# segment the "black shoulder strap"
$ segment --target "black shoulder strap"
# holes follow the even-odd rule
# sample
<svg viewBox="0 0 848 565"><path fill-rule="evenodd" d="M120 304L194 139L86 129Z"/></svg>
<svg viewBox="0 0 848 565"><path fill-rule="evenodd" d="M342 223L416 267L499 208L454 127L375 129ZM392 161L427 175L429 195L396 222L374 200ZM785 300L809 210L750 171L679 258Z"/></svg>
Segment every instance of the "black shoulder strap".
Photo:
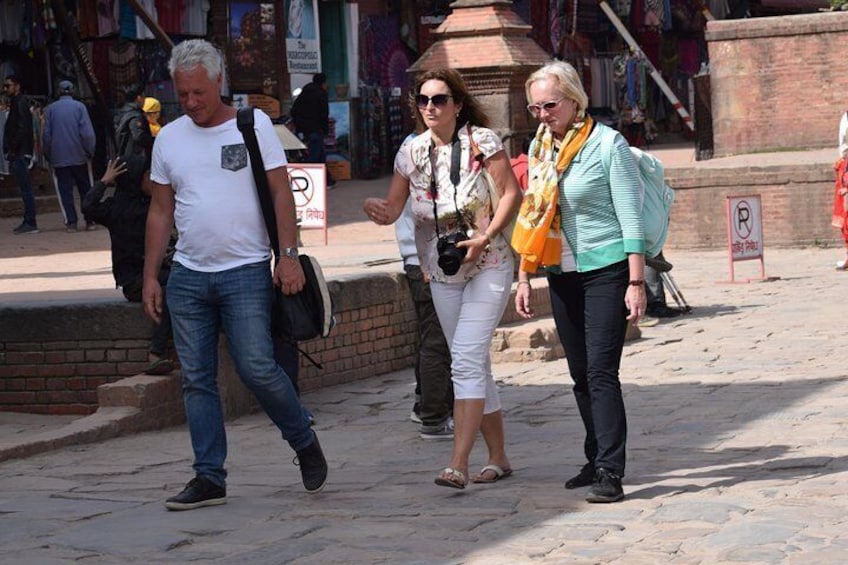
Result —
<svg viewBox="0 0 848 565"><path fill-rule="evenodd" d="M276 260L279 260L279 243L275 215L266 174L254 127L254 109L248 106L240 108L237 113L237 127L242 133L249 156L256 187L271 245Z"/></svg>

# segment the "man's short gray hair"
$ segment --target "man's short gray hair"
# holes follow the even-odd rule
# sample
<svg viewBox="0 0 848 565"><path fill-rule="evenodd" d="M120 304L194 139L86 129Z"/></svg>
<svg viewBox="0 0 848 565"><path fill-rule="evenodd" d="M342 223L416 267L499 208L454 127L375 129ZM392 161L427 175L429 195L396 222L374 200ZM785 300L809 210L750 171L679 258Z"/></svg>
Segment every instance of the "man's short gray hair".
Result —
<svg viewBox="0 0 848 565"><path fill-rule="evenodd" d="M210 80L216 80L222 73L222 63L221 56L216 47L207 41L200 39L194 39L180 42L172 51L168 66L172 78L177 71L189 71L198 66L204 67Z"/></svg>

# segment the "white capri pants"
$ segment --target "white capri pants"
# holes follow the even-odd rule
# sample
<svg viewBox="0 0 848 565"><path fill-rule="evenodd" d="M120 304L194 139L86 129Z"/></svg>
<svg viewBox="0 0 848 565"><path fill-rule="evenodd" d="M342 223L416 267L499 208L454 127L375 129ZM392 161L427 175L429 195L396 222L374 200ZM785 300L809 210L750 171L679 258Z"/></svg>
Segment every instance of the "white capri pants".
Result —
<svg viewBox="0 0 848 565"><path fill-rule="evenodd" d="M431 289L434 305L452 356L452 378L455 399L485 399L484 414L492 413L501 409L499 394L491 370L490 348L494 332L501 319L510 295L514 269L513 261L495 267L484 269L465 282L455 283L431 282Z"/></svg>

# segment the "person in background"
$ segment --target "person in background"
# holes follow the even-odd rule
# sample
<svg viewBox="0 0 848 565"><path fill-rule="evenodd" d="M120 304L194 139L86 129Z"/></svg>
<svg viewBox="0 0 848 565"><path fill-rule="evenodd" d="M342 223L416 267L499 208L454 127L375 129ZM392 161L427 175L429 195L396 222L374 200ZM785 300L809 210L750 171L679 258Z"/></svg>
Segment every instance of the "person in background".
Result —
<svg viewBox="0 0 848 565"><path fill-rule="evenodd" d="M152 149L153 140L148 121L142 109L144 103L143 88L140 84L131 84L123 88L125 102L116 112L114 124L117 147L116 148L116 155L125 158L131 155L141 155L149 160Z"/></svg>
<svg viewBox="0 0 848 565"><path fill-rule="evenodd" d="M273 284L280 285L283 294L294 294L304 287L305 277L298 259L294 198L287 179L285 152L266 113L255 112L255 125L275 212L282 256L272 273L270 244L243 137L236 124L236 109L221 101L223 62L219 51L206 40L194 39L181 42L171 52L169 68L184 115L162 128L155 142L151 169L152 199L146 227L143 299L145 313L158 323L163 315L163 292L158 276L174 224L179 236L167 288L176 349L181 366L185 408L194 456L194 476L180 493L164 501L168 510L187 510L226 503L227 443L220 396L217 388L218 338L223 330L237 373L296 454L304 487L311 493L320 491L327 481L328 467L322 448L287 374L274 360L271 327L271 307Z"/></svg>
<svg viewBox="0 0 848 565"><path fill-rule="evenodd" d="M150 97L145 97L142 109L147 120L151 135L155 138L158 134L162 126L159 121L161 116L161 104L156 98Z"/></svg>
<svg viewBox="0 0 848 565"><path fill-rule="evenodd" d="M9 111L4 128L3 145L3 154L9 163L9 167L19 186L22 198L24 211L22 223L12 231L17 235L38 233L35 199L29 169L33 158L34 144L33 118L30 108L30 101L22 92L19 78L15 74L10 74L5 77L3 84L3 93L9 97Z"/></svg>
<svg viewBox="0 0 848 565"><path fill-rule="evenodd" d="M550 220L533 224L539 210L529 209L530 190L518 216L513 242L522 256L515 302L517 313L526 319L532 316L530 274L535 273L544 257L553 314L560 340L564 346L576 401L585 429L584 452L588 461L577 475L564 483L567 489L590 486L587 502L617 502L624 497L621 479L625 471L627 425L619 374L627 321L635 326L646 311L644 268L644 228L641 215L641 183L628 145L620 134L593 120L587 112L588 99L576 70L566 62L552 62L532 73L525 84L529 112L541 122L529 154L531 186L537 203L543 201ZM548 239L540 250L524 243L541 230L542 234L557 233L562 235L550 241L556 250L552 257L546 253ZM603 150L612 152L608 175L602 161Z"/></svg>
<svg viewBox="0 0 848 565"><path fill-rule="evenodd" d="M414 368L416 383L415 395L416 399L410 418L421 426L419 435L423 439L454 439L454 424L450 422L454 400L451 379L451 355L433 303L429 279L421 269L414 236L415 225L410 204L408 200L402 214L395 224L396 237L403 262L405 275L409 287L415 310L418 341Z"/></svg>
<svg viewBox="0 0 848 565"><path fill-rule="evenodd" d="M0 135L4 134L5 126L9 111L9 98L4 94L0 93ZM10 175L9 163L4 154L0 153L0 175ZM0 139L0 147L2 147L2 142Z"/></svg>
<svg viewBox="0 0 848 565"><path fill-rule="evenodd" d="M67 232L76 232L78 221L73 191L75 184L78 191L81 205L91 188L89 161L94 155L96 142L95 133L86 106L73 98L74 86L70 81L61 80L58 89L60 97L46 108L43 141L46 157L53 167L63 215ZM86 216L86 230L96 229L96 223Z"/></svg>
<svg viewBox="0 0 848 565"><path fill-rule="evenodd" d="M415 227L415 240L422 271L429 277L433 301L452 356L451 368L454 391L454 443L450 463L435 478L436 485L460 489L466 488L470 455L478 433L482 432L488 451L488 463L470 480L490 484L513 473L506 451L503 415L499 394L491 371L490 344L511 292L514 266L511 248L500 232L509 224L521 201L521 193L500 138L487 126L489 120L457 71L450 69L435 69L422 74L416 82L412 99L419 135L403 143L396 156L392 181L386 198L368 198L363 206L367 216L380 226L396 222L410 198ZM497 209L493 209L489 188L502 193ZM485 166L496 186L490 187L486 176L477 174Z"/></svg>
<svg viewBox="0 0 848 565"><path fill-rule="evenodd" d="M306 142L308 154L305 162L326 164L326 152L323 139L329 134L329 101L327 91L328 87L325 74L317 73L312 77L312 82L304 86L301 92L295 99L290 112L297 131ZM327 186L331 187L336 184L328 168L327 173Z"/></svg>
<svg viewBox="0 0 848 565"><path fill-rule="evenodd" d="M83 213L108 229L111 242L112 271L117 285L128 301L142 303L142 294L146 220L150 203L149 184L147 180L149 166L141 156L135 155L126 159L116 158L108 161L105 173L86 195L82 205ZM160 323L154 325L148 355L149 365L145 372L151 375L164 375L174 370L174 363L168 356L170 340L172 336L170 316L165 303ZM174 242L172 238L159 272L159 281L164 290L170 271ZM106 190L115 186L114 194L106 197Z"/></svg>
<svg viewBox="0 0 848 565"><path fill-rule="evenodd" d="M844 242L846 257L838 261L835 266L837 270L848 270L848 112L843 112L839 123L838 142L839 160L833 165L836 175L831 224L839 230Z"/></svg>
<svg viewBox="0 0 848 565"><path fill-rule="evenodd" d="M522 152L517 156L510 159L510 163L514 174L518 182L522 192L526 191L528 186L528 154L530 143L533 137L526 137L522 143Z"/></svg>
<svg viewBox="0 0 848 565"><path fill-rule="evenodd" d="M655 258L646 261L644 273L647 298L647 304L646 315L651 317L660 318L672 318L683 314L683 310L668 306L666 301L665 286L661 277L661 269L670 270L672 265L666 261L661 251Z"/></svg>

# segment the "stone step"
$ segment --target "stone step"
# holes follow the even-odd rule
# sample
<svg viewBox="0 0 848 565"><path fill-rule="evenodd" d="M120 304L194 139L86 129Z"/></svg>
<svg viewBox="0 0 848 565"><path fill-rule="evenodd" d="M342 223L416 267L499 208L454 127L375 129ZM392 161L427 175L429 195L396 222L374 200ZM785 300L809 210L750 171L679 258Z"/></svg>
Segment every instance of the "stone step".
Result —
<svg viewBox="0 0 848 565"><path fill-rule="evenodd" d="M492 363L535 361L552 361L564 357L565 351L559 340L552 316L548 315L527 320L500 325L495 331L490 351ZM641 338L641 329L628 325L627 334L625 340L629 341Z"/></svg>

